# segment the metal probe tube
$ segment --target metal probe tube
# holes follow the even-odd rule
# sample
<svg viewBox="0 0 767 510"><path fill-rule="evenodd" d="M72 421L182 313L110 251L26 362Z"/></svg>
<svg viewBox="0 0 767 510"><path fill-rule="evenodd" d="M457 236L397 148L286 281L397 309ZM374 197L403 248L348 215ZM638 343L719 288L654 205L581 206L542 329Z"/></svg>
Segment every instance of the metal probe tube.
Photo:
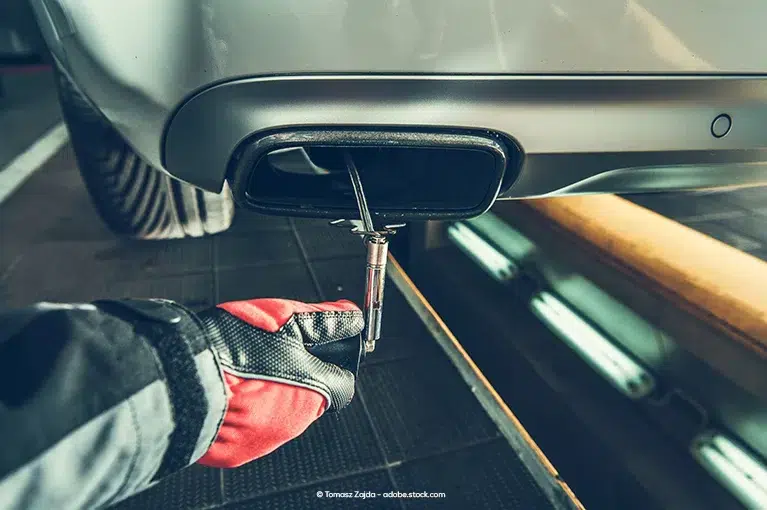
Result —
<svg viewBox="0 0 767 510"><path fill-rule="evenodd" d="M364 339L365 351L369 353L375 350L376 341L380 338L381 333L382 313L388 251L388 238L381 236L370 236L365 239L367 247L366 288L365 292L364 305L365 322L367 326L364 332Z"/></svg>

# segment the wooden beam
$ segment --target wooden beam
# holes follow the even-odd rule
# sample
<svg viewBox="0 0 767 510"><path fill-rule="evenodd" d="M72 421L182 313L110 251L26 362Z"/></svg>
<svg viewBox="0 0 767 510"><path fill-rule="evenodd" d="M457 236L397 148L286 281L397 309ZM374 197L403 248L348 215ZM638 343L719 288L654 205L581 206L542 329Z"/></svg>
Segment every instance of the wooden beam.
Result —
<svg viewBox="0 0 767 510"><path fill-rule="evenodd" d="M767 263L755 257L619 197L610 195L531 200L525 201L526 205L634 272L700 318L744 342L751 348L767 357Z"/></svg>

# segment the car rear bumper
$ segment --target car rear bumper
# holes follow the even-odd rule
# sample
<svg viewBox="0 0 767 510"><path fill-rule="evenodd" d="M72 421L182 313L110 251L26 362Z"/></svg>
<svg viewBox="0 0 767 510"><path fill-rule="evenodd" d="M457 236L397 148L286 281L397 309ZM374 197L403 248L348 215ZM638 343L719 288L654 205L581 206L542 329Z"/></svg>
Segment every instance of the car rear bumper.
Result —
<svg viewBox="0 0 767 510"><path fill-rule="evenodd" d="M743 76L573 76L347 75L300 75L236 80L211 87L189 99L172 117L163 142L163 164L174 176L211 191L220 190L234 157L242 147L278 130L311 127L318 130L346 128L429 131L446 128L491 131L514 141L522 154L520 170L513 184L504 188L501 197L510 198L557 194L650 191L765 183L767 177L767 78ZM468 180L473 169L466 169Z"/></svg>
<svg viewBox="0 0 767 510"><path fill-rule="evenodd" d="M137 0L117 3L98 0L32 0L39 26L52 53L85 94L147 161L161 168L165 147L160 142L172 115L189 98L214 85L229 82L240 91L242 78L255 82L275 80L274 76L330 74L381 75L396 73L447 76L505 76L522 82L511 91L528 88L537 75L595 75L637 73L744 74L764 71L764 39L760 22L767 14L767 4L755 3L742 11L725 4L702 5L692 0L670 6L659 0L634 0L624 3L611 0L563 0L553 4L532 0L474 2L467 0L421 0L412 2L327 0L261 0L231 0L214 3L197 0ZM572 116L588 120L583 112L565 115L567 121L557 128L561 114L542 111L535 118L542 121L540 135L581 142L590 133L569 120ZM480 124L470 93L450 115L462 123ZM411 111L396 122L429 124L439 121ZM611 113L600 118L601 125L634 122L620 120L620 110L606 106ZM564 81L555 105L563 109L571 98ZM220 181L222 166L210 167L207 188ZM593 143L606 145L600 133L576 152L591 153ZM502 122L488 109L481 123L490 125ZM172 173L197 179L198 170L172 169ZM440 103L442 90L431 90L433 103ZM483 87L499 87L498 77L488 81ZM314 96L310 90L306 96L294 96L299 103ZM528 154L541 153L526 140ZM463 118L459 114L470 106L474 111ZM448 110L444 105L436 105L430 112ZM577 131L560 136L562 130L575 127ZM268 103L259 117L270 116ZM564 177L562 186L579 181ZM397 86L392 95L402 94L404 88ZM492 110L495 100L481 103ZM221 94L215 87L205 97ZM666 136L665 127L659 126L659 137ZM293 82L289 90L303 93ZM351 85L342 90L354 94ZM678 91L662 94L677 97ZM622 125L614 132L624 134Z"/></svg>

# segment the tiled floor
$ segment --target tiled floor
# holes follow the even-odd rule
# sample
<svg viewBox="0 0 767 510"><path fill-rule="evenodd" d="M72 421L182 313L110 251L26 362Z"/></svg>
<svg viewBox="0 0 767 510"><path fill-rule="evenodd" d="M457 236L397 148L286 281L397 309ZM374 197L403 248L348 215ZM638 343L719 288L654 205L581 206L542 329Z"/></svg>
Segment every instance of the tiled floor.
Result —
<svg viewBox="0 0 767 510"><path fill-rule="evenodd" d="M0 168L2 168L16 156L37 140L41 135L60 121L60 113L57 96L51 71L25 71L8 74L1 70L4 91L0 98Z"/></svg>
<svg viewBox="0 0 767 510"><path fill-rule="evenodd" d="M549 508L551 504L465 384L400 294L390 287L383 328L384 338L361 370L356 398L347 410L323 417L302 436L272 454L239 469L222 471L195 466L181 472L152 489L118 505L120 509L298 508L321 507L422 508L430 502L376 498L365 500L318 500L316 491L440 491L449 495L439 506L449 508ZM115 239L100 223L82 188L71 150L63 150L0 207L0 306L21 306L41 300L80 301L112 297L164 296L198 310L222 301L263 296L274 296L313 301L344 297L360 300L364 267L360 242L345 231L316 222L239 214L230 232L206 239L165 242L126 242Z"/></svg>

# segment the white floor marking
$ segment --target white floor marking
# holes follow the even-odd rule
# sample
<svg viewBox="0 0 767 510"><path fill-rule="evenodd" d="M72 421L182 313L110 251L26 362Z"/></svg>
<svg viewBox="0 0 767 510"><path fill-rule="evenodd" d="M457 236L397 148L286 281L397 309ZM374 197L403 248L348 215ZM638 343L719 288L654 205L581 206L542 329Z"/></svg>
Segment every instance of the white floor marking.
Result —
<svg viewBox="0 0 767 510"><path fill-rule="evenodd" d="M46 133L22 153L16 157L7 165L0 169L0 205L29 178L33 173L39 169L69 141L69 135L64 123L60 122Z"/></svg>

